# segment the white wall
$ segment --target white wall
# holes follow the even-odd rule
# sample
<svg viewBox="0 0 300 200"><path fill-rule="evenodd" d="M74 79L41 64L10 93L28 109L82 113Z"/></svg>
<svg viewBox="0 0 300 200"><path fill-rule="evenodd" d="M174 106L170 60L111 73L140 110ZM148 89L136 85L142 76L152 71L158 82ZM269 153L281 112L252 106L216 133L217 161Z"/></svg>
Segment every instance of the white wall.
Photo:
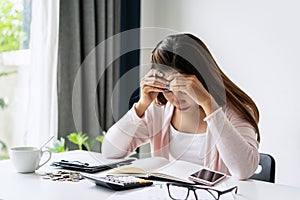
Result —
<svg viewBox="0 0 300 200"><path fill-rule="evenodd" d="M299 76L300 72L299 48L300 44L300 2L296 0L275 1L267 0L262 1L258 0L247 1L229 0L225 1L207 0L142 0L142 27L158 27L167 28L182 32L190 32L201 38L208 46L220 66L227 75L254 99L259 108L261 116L260 122L261 138L260 152L266 152L272 154L276 161L276 183L300 186L300 176L294 172L299 172L300 158L298 154L300 147L300 80ZM151 52L142 51L141 60L145 64L149 59L145 53ZM142 42L148 38L142 37Z"/></svg>

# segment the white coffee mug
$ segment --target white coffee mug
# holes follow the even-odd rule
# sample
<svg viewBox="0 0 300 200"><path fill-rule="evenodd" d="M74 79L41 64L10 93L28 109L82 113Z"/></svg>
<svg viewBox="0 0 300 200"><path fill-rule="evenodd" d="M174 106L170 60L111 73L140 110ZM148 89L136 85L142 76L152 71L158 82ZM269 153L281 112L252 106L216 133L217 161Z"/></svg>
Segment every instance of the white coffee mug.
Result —
<svg viewBox="0 0 300 200"><path fill-rule="evenodd" d="M51 152L47 150L42 150L36 147L14 147L9 150L10 158L17 172L22 173L29 173L33 172L41 167L48 162L51 158ZM45 153L48 153L48 157L44 162L40 164L41 158Z"/></svg>

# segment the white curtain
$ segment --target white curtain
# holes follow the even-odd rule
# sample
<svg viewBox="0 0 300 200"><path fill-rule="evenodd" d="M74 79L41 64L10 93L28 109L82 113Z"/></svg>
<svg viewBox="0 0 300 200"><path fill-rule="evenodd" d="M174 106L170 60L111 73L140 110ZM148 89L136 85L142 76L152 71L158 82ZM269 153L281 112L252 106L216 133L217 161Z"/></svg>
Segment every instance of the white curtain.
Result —
<svg viewBox="0 0 300 200"><path fill-rule="evenodd" d="M32 145L39 146L53 136L57 137L57 62L58 40L59 7L59 0L32 0L32 15L30 47L31 51L31 61L29 77L30 77L29 90L29 95L27 113L26 123L27 127L23 137L22 137L24 145Z"/></svg>

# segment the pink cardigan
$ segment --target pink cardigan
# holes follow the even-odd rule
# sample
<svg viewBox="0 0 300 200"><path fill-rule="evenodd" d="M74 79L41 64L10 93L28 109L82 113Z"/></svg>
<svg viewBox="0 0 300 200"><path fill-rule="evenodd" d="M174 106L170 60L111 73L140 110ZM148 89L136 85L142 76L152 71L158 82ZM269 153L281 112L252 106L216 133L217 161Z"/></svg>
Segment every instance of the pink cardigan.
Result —
<svg viewBox="0 0 300 200"><path fill-rule="evenodd" d="M256 139L255 129L247 122L239 117L237 113L227 106L220 108L204 119L208 125L207 131L206 156L204 162L205 167L220 171L236 177L239 179L248 179L255 171L259 162L258 143ZM152 156L161 156L169 159L169 131L171 119L174 108L172 104L168 103L164 106L162 106L152 103L146 111L144 116L140 119L137 115L133 106L122 118L109 129L102 145L102 152L106 157L113 158L119 158L124 157L141 145L150 141Z"/></svg>

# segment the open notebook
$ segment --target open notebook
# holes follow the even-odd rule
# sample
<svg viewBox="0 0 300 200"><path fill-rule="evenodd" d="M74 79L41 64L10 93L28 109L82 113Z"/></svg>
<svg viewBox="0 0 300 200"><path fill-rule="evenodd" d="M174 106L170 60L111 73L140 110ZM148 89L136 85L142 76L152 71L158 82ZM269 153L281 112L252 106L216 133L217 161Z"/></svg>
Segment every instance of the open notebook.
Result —
<svg viewBox="0 0 300 200"><path fill-rule="evenodd" d="M150 157L152 158L147 158L134 161L130 165L118 167L113 169L108 172L108 174L114 175L118 174L127 175L150 178L156 178L169 180L188 183L195 183L188 179L189 175L203 168L202 166L192 163L185 161L178 160L174 161L169 161L168 159L161 157Z"/></svg>

